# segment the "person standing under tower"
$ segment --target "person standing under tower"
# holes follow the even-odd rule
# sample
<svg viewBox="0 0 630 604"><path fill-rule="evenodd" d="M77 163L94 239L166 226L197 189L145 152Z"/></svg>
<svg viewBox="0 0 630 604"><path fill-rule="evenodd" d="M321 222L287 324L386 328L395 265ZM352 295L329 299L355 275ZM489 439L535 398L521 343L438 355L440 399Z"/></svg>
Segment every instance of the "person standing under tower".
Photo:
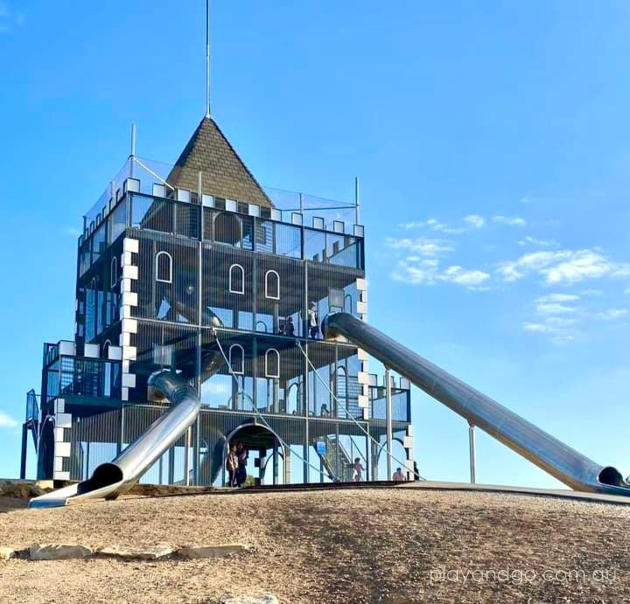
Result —
<svg viewBox="0 0 630 604"><path fill-rule="evenodd" d="M319 323L316 302L311 302L310 308L308 311L308 315L309 335L312 339L316 339L318 335L319 331Z"/></svg>

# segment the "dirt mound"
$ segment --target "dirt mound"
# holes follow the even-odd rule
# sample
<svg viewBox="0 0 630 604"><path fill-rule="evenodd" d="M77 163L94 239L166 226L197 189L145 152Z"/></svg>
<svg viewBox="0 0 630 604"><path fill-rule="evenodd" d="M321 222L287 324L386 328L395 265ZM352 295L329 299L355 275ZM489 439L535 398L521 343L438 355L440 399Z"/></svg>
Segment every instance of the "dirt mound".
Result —
<svg viewBox="0 0 630 604"><path fill-rule="evenodd" d="M0 544L20 550L34 543L80 543L92 547L117 544L131 547L167 542L175 545L244 543L250 552L230 559L148 562L141 566L109 560L75 560L34 563L22 559L1 563L0 601L37 603L50 601L51 593L58 602L218 602L229 597L257 593L275 593L282 603L340 603L481 602L575 602L630 601L630 507L523 495L414 489L368 488L358 490L183 496L126 499L109 502L95 502L55 509L17 510L0 515Z"/></svg>

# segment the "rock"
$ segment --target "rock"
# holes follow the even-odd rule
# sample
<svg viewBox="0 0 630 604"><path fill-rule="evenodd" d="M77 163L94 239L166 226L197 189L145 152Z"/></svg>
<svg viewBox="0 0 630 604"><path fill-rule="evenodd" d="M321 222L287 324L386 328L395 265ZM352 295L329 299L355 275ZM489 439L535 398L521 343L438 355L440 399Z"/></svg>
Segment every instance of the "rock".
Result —
<svg viewBox="0 0 630 604"><path fill-rule="evenodd" d="M182 547L177 550L177 556L187 559L198 559L217 558L235 554L244 553L249 551L249 547L242 544L228 544L224 545L201 545Z"/></svg>
<svg viewBox="0 0 630 604"><path fill-rule="evenodd" d="M86 558L92 554L92 549L84 545L64 544L32 544L29 550L29 556L31 560L54 560L77 559Z"/></svg>
<svg viewBox="0 0 630 604"><path fill-rule="evenodd" d="M16 552L12 549L7 547L1 546L0 547L0 560L8 560L14 557Z"/></svg>
<svg viewBox="0 0 630 604"><path fill-rule="evenodd" d="M175 547L169 544L158 544L154 546L125 547L116 545L104 547L97 550L96 555L103 557L116 558L124 560L158 560L170 556L176 551Z"/></svg>
<svg viewBox="0 0 630 604"><path fill-rule="evenodd" d="M239 596L222 601L221 604L280 604L276 596L269 594L265 594L262 595Z"/></svg>

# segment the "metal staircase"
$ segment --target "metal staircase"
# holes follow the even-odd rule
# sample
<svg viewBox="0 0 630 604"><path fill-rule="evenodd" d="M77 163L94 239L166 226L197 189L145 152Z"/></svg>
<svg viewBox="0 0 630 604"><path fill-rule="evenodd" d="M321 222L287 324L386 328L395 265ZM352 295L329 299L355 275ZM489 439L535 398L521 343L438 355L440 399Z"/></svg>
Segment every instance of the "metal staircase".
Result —
<svg viewBox="0 0 630 604"><path fill-rule="evenodd" d="M334 435L324 437L325 447L325 453L319 454L324 467L333 480L337 482L351 482L353 479L353 463L351 458L347 451ZM339 470L337 473L337 466Z"/></svg>

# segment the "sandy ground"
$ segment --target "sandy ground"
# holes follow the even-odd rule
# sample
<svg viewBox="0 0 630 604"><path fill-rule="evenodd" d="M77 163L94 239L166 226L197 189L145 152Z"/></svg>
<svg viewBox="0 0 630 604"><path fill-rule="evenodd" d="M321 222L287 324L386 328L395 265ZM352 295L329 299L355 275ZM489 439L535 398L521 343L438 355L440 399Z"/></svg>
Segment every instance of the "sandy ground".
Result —
<svg viewBox="0 0 630 604"><path fill-rule="evenodd" d="M202 561L120 562L105 560L31 562L24 560L0 561L0 602L216 602L227 596L272 592L284 603L339 602L589 602L630 601L630 507L517 495L396 489L366 489L289 493L248 493L127 499L113 502L98 502L48 510L15 509L0 514L0 544L20 549L34 542L84 543L91 546L169 543L179 544L240 542L252 546L252 552L237 557Z"/></svg>

